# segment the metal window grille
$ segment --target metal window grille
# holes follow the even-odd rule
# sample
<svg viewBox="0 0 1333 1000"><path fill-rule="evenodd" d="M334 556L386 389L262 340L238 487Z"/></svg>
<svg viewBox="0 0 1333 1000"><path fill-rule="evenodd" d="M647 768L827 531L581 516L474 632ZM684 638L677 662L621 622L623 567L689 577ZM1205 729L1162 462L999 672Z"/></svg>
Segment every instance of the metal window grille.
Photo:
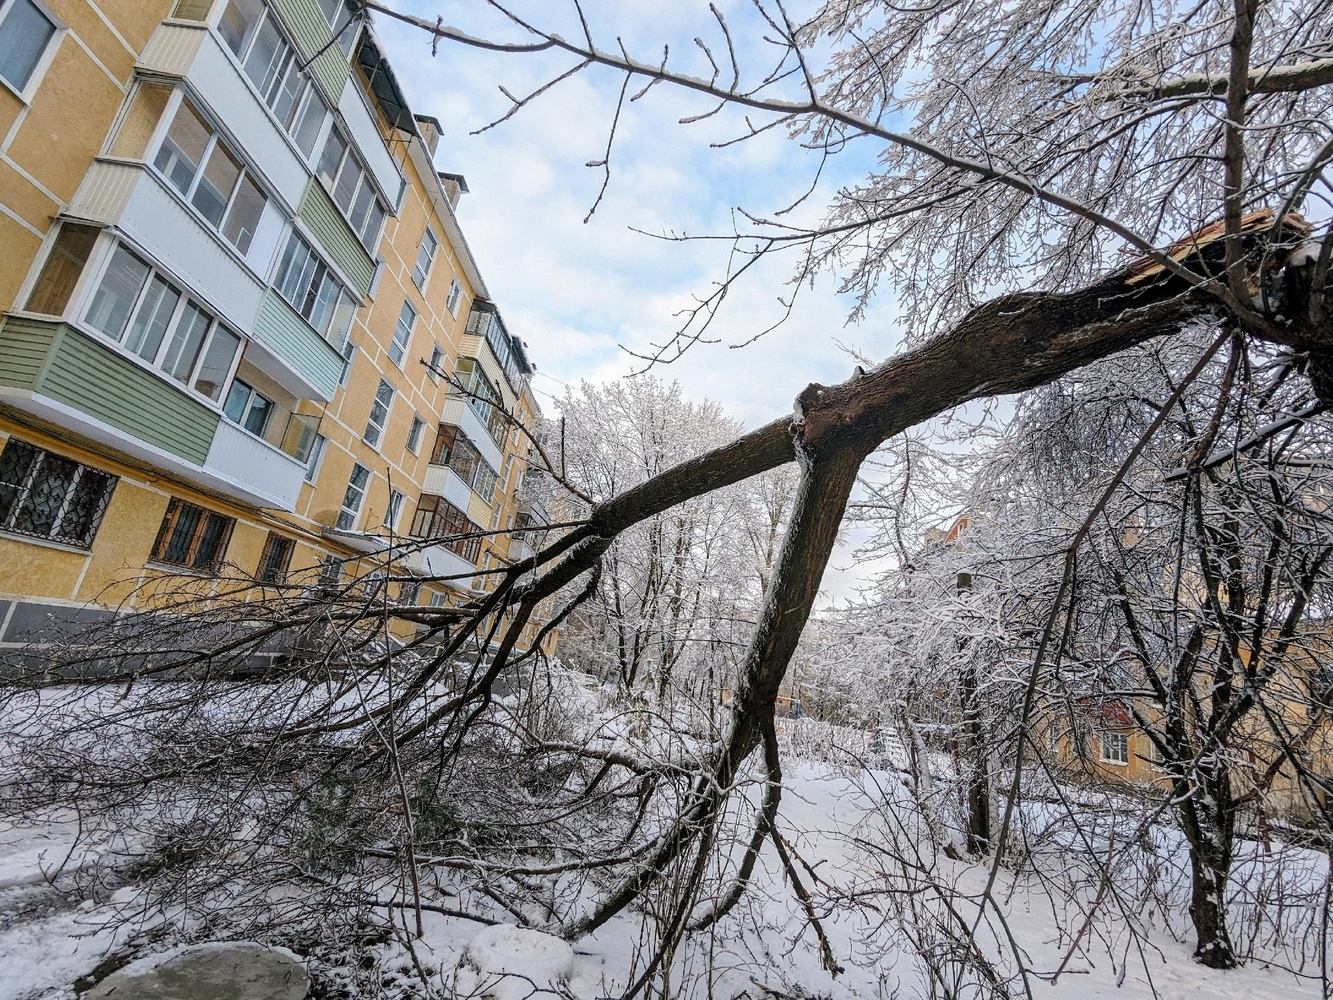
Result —
<svg viewBox="0 0 1333 1000"><path fill-rule="evenodd" d="M200 572L212 574L218 572L235 523L232 519L173 497L154 545L152 559L156 562L182 566Z"/></svg>
<svg viewBox="0 0 1333 1000"><path fill-rule="evenodd" d="M84 548L90 548L117 482L117 478L11 437L0 454L0 529L61 542Z"/></svg>
<svg viewBox="0 0 1333 1000"><path fill-rule="evenodd" d="M266 583L280 584L285 583L295 545L293 540L270 532L261 556L259 577L260 581Z"/></svg>

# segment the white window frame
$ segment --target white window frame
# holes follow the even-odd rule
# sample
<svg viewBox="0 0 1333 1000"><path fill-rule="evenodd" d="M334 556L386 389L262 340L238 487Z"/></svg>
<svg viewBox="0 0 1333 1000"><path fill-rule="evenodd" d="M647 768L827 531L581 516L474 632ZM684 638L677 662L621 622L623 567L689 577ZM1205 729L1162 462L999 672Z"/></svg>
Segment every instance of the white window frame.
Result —
<svg viewBox="0 0 1333 1000"><path fill-rule="evenodd" d="M1100 760L1104 763L1116 766L1127 766L1129 762L1129 748L1128 733L1102 731L1100 735ZM1116 748L1115 753L1111 750L1113 743ZM1119 751L1123 749L1123 755Z"/></svg>
<svg viewBox="0 0 1333 1000"><path fill-rule="evenodd" d="M378 189L369 170L364 164L347 132L335 124L327 133L317 155L311 161L314 166L316 176L365 251L373 255L391 211ZM369 226L371 216L369 212L360 229L352 223L350 213L363 186L369 189L373 204L379 206L380 216L378 225L374 227ZM344 148L327 179L322 170L325 148L335 133L339 136ZM344 207L339 200L337 192L349 163L360 173L353 187L348 206Z"/></svg>
<svg viewBox="0 0 1333 1000"><path fill-rule="evenodd" d="M381 378L374 397L363 439L367 444L378 449L383 441L386 428L392 411L393 401L396 394L391 383ZM377 421L377 409L382 406L384 411ZM385 394L387 389L387 400L382 400L381 396Z"/></svg>
<svg viewBox="0 0 1333 1000"><path fill-rule="evenodd" d="M145 155L146 164L173 196L182 201L203 226L218 236L226 246L248 262L250 250L270 204L274 204L274 199L261 181L259 175L221 134L195 102L178 88L168 101ZM186 191L182 192L170 177L156 163L170 132L171 128L183 104L188 103L211 133ZM241 171L233 189L229 194L218 222L214 224L193 201L210 158L219 144L240 165ZM264 198L264 204L250 236L250 242L244 250L226 235L225 227L244 183L248 178Z"/></svg>
<svg viewBox="0 0 1333 1000"><path fill-rule="evenodd" d="M369 469L359 463L354 463L336 523L337 530L354 531L370 487L371 474ZM363 474L363 482L359 486L355 484L358 470ZM349 506L349 499L353 499L354 490L356 494L353 501Z"/></svg>
<svg viewBox="0 0 1333 1000"><path fill-rule="evenodd" d="M101 343L111 345L119 354L148 369L178 388L200 399L217 411L222 411L248 340L232 328L212 308L189 293L188 287L174 275L157 266L148 256L132 244L112 238L104 246L93 267L85 267L92 277L78 294L74 313L79 327L87 331ZM119 339L114 339L93 325L88 318L96 295L115 257L117 248L122 247L148 268L148 274L135 295ZM124 346L124 340L143 304L155 274L180 294L154 358L148 360ZM185 382L178 380L161 367L186 308L191 303L212 319ZM228 370L220 381L218 397L213 399L195 387L200 369L219 327L239 340ZM95 259L96 251L90 257L90 264Z"/></svg>
<svg viewBox="0 0 1333 1000"><path fill-rule="evenodd" d="M405 299L399 315L388 352L391 361L401 369L405 360L419 314L409 301Z"/></svg>
<svg viewBox="0 0 1333 1000"><path fill-rule="evenodd" d="M445 357L445 353L442 347L437 343L433 343L432 350L428 363L427 374L431 381L438 382L440 376L435 369L441 368L441 363Z"/></svg>
<svg viewBox="0 0 1333 1000"><path fill-rule="evenodd" d="M384 525L392 532L397 532L399 524L405 505L405 496L402 492L395 489L390 489L384 520Z"/></svg>
<svg viewBox="0 0 1333 1000"><path fill-rule="evenodd" d="M323 435L316 433L306 465L306 469L303 477L305 482L314 483L318 475L322 462L327 441Z"/></svg>
<svg viewBox="0 0 1333 1000"><path fill-rule="evenodd" d="M263 6L264 12L242 47L242 52L237 54L222 36L219 25L228 0L220 0L214 9L215 17L209 17L221 47L234 62L239 73L258 101L283 136L287 138L302 161L311 164L323 148L334 114L308 69L299 69L303 60L300 47L294 42L282 20L266 2ZM265 20L273 21L292 61L288 64L297 66L297 73L304 83L304 90L293 106L291 114L291 130L270 104L268 98L246 71L246 64ZM307 152L301 149L295 131L309 110L312 101L316 101L324 108L322 119L311 140L311 150Z"/></svg>
<svg viewBox="0 0 1333 1000"><path fill-rule="evenodd" d="M56 27L42 53L35 62L27 80L21 89L0 75L0 85L14 94L26 105L30 104L33 96L42 83L45 75L54 59L68 28L43 0L31 0L34 7ZM12 0L0 0L0 29L13 10L17 9L17 3Z"/></svg>
<svg viewBox="0 0 1333 1000"><path fill-rule="evenodd" d="M462 288L456 278L451 278L451 282L446 301L446 307L452 316L456 318L459 312L459 307L462 296Z"/></svg>
<svg viewBox="0 0 1333 1000"><path fill-rule="evenodd" d="M417 288L424 293L440 247L440 241L428 225L424 231L417 258L413 268L412 279ZM426 253L428 239L430 243L430 251ZM424 265L423 269L423 254L425 254Z"/></svg>
<svg viewBox="0 0 1333 1000"><path fill-rule="evenodd" d="M406 450L414 455L419 455L421 443L424 436L424 431L426 424L419 414L414 413L412 422L410 426L406 441Z"/></svg>

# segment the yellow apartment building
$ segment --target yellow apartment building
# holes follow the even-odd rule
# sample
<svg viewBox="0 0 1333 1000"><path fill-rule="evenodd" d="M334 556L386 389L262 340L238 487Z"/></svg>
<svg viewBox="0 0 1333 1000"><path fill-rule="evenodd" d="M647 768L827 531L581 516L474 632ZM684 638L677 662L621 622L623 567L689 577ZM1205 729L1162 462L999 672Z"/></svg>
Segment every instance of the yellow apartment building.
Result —
<svg viewBox="0 0 1333 1000"><path fill-rule="evenodd" d="M524 344L506 330L453 213L465 180L435 169L440 123L411 113L369 17L341 0L0 0L0 526L0 651L20 647L46 626L103 617L138 600L144 582L168 574L231 581L348 580L377 568L404 580L391 597L404 604L454 604L492 586L491 571L529 552L514 523L541 523L546 514L520 499L539 411L527 382L534 369Z"/></svg>

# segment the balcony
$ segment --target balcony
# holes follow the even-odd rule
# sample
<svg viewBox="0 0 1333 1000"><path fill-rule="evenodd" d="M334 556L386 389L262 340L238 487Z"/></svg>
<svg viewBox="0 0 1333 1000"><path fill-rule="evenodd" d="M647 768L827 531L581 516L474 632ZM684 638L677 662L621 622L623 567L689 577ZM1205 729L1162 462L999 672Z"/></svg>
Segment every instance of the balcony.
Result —
<svg viewBox="0 0 1333 1000"><path fill-rule="evenodd" d="M477 571L476 567L451 549L441 545L432 545L417 551L407 557L406 562L409 571L422 576L452 578L439 581L455 589L471 593L473 578Z"/></svg>
<svg viewBox="0 0 1333 1000"><path fill-rule="evenodd" d="M474 495L471 489L456 472L444 465L429 465L422 484L422 492L442 496L462 511L470 513L469 509L472 505Z"/></svg>
<svg viewBox="0 0 1333 1000"><path fill-rule="evenodd" d="M49 422L157 470L254 506L293 510L305 469L300 463L222 419L221 415L165 378L128 359L98 339L67 324L8 315L0 326L0 402L41 420Z"/></svg>
<svg viewBox="0 0 1333 1000"><path fill-rule="evenodd" d="M304 478L306 466L277 448L224 419L218 423L204 466L207 474L233 483L233 491L244 493L256 499L260 506L293 512Z"/></svg>
<svg viewBox="0 0 1333 1000"><path fill-rule="evenodd" d="M491 468L497 470L502 468L503 456L500 448L491 436L485 423L464 397L451 394L441 412L440 422L459 427Z"/></svg>

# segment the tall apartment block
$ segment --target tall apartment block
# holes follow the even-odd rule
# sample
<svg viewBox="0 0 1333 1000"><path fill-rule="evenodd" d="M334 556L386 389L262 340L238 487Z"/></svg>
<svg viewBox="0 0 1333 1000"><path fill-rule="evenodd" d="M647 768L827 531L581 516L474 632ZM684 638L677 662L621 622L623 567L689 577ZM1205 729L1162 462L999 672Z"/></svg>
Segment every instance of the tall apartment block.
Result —
<svg viewBox="0 0 1333 1000"><path fill-rule="evenodd" d="M48 623L101 615L135 600L143 582L168 573L273 583L301 574L331 582L372 564L393 566L399 602L442 605L489 588L490 571L530 552L523 535L503 531L545 517L520 503L536 408L525 345L507 331L459 228L454 209L466 186L461 176L436 171L439 122L411 112L369 19L338 0L0 0L0 648L13 647ZM441 540L395 547L400 538Z"/></svg>

